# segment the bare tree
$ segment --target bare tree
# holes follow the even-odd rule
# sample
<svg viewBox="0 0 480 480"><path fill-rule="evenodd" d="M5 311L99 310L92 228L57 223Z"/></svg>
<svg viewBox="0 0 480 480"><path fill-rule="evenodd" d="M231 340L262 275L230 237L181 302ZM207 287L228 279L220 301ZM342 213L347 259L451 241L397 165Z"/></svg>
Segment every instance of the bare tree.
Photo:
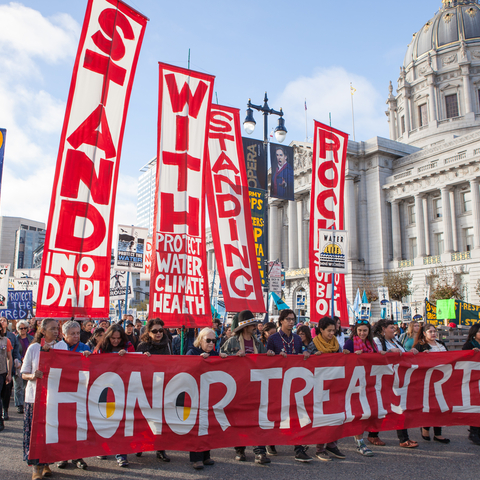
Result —
<svg viewBox="0 0 480 480"><path fill-rule="evenodd" d="M387 287L389 292L389 296L391 300L400 301L413 293L413 289L411 286L413 275L409 272L399 269L401 270L395 270L385 271L383 281L385 287Z"/></svg>

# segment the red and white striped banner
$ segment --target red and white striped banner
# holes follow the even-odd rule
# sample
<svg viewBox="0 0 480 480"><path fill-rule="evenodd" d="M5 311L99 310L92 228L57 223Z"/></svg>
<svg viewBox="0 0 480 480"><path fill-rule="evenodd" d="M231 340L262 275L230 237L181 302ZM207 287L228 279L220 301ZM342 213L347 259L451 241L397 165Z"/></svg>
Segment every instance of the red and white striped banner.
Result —
<svg viewBox="0 0 480 480"><path fill-rule="evenodd" d="M207 134L214 80L213 76L160 63L158 141L156 191L154 221L154 253L152 263L150 293L150 316L160 316L167 326L177 326L198 327L211 325L211 314L207 280L205 221L205 192L204 183L207 154Z"/></svg>
<svg viewBox="0 0 480 480"><path fill-rule="evenodd" d="M248 309L254 312L264 313L265 309L259 272L257 265L251 215L248 185L242 144L239 109L216 105L212 105L209 130L209 162L206 173L206 187L210 222L217 263L225 304L227 311L239 311Z"/></svg>
<svg viewBox="0 0 480 480"><path fill-rule="evenodd" d="M74 316L109 317L109 277L116 188L125 121L137 62L146 25L148 19L119 0L89 0L73 73L59 149L41 271L37 309L37 316L62 318Z"/></svg>
<svg viewBox="0 0 480 480"><path fill-rule="evenodd" d="M332 274L321 272L319 267L320 251L320 229L329 229L342 230L344 226L344 190L348 135L340 131L315 121L312 169L312 181L310 219L310 279L311 317L317 320L326 315L331 316L332 286ZM343 324L348 325L348 313L344 274L334 274L334 307L335 315L339 316Z"/></svg>

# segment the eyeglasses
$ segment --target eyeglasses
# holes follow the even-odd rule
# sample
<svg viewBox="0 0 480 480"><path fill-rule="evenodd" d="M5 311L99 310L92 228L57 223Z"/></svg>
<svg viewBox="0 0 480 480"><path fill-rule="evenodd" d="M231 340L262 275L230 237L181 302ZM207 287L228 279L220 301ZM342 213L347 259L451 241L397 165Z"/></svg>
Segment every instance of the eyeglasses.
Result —
<svg viewBox="0 0 480 480"><path fill-rule="evenodd" d="M206 339L204 339L206 343L215 343L216 339L204 338Z"/></svg>
<svg viewBox="0 0 480 480"><path fill-rule="evenodd" d="M27 330L27 327L19 327L19 330Z"/></svg>
<svg viewBox="0 0 480 480"><path fill-rule="evenodd" d="M359 320L355 323L362 325L363 324L368 325L369 323L369 321L367 320Z"/></svg>
<svg viewBox="0 0 480 480"><path fill-rule="evenodd" d="M154 334L163 333L163 330L157 329L149 331Z"/></svg>
<svg viewBox="0 0 480 480"><path fill-rule="evenodd" d="M290 322L294 322L295 321L295 317L287 317L284 319Z"/></svg>

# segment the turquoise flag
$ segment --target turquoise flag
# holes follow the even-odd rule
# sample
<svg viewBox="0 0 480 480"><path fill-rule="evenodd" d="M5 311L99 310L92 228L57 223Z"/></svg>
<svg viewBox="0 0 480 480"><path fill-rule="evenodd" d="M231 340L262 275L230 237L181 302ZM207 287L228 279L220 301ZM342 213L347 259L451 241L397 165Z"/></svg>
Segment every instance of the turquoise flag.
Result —
<svg viewBox="0 0 480 480"><path fill-rule="evenodd" d="M367 297L365 289L363 292L362 299L362 303L367 304L365 303L369 303Z"/></svg>
<svg viewBox="0 0 480 480"><path fill-rule="evenodd" d="M290 307L274 292L270 292L269 295L269 299L273 299L273 300L275 303L278 310L289 309Z"/></svg>

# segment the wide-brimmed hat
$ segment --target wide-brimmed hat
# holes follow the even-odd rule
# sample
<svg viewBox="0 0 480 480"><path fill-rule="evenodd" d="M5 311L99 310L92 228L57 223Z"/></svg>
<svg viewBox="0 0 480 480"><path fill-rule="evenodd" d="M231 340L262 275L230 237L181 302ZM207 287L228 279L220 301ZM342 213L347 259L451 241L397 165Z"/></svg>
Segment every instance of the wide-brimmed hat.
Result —
<svg viewBox="0 0 480 480"><path fill-rule="evenodd" d="M252 325L256 325L261 322L260 321L256 319L254 315L251 311L247 310L243 310L245 311L241 311L238 315L238 325L233 331L233 333L236 333L242 329L248 326Z"/></svg>

